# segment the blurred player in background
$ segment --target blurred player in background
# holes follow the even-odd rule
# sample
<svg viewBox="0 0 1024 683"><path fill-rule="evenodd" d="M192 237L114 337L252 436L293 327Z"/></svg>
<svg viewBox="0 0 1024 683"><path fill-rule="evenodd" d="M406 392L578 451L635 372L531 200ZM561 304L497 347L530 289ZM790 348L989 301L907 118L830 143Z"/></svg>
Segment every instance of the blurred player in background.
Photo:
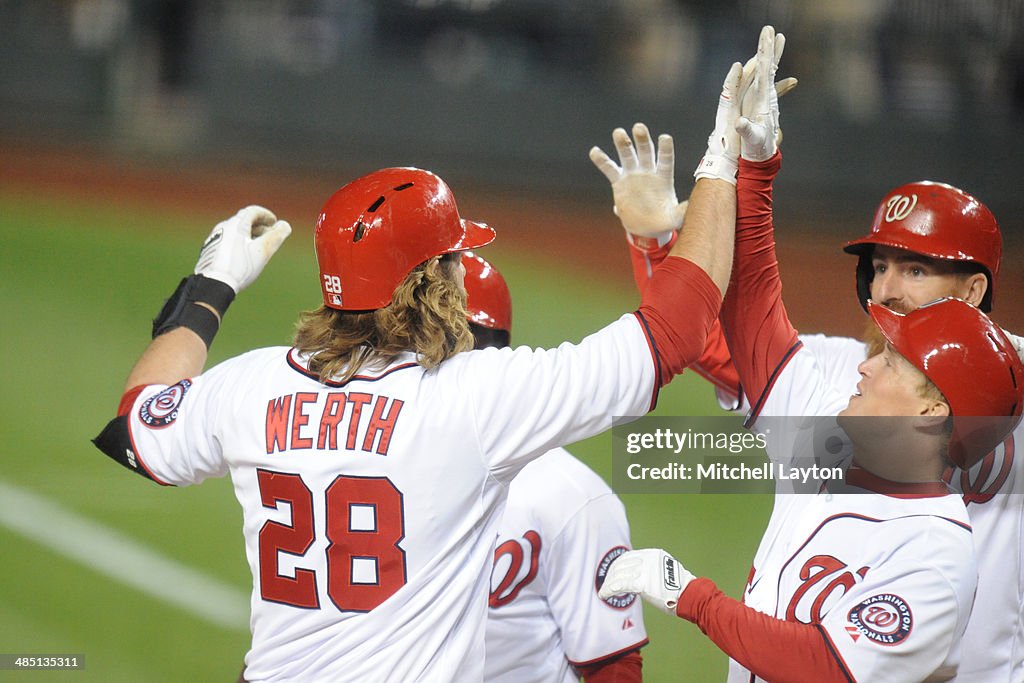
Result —
<svg viewBox="0 0 1024 683"><path fill-rule="evenodd" d="M631 547L629 528L623 504L601 477L563 448L555 448L527 465L512 481L500 527L491 584L486 644L485 680L491 683L553 683L614 681L624 683L643 680L640 648L647 643L641 602L633 595L602 600L597 594L611 561ZM512 321L511 295L501 273L481 257L468 251L463 257L468 315L476 349L509 347Z"/></svg>
<svg viewBox="0 0 1024 683"><path fill-rule="evenodd" d="M249 207L213 228L192 274L184 279L153 322L153 340L130 371L118 413L95 440L97 447L120 464L160 484L182 486L230 474L243 514L243 530L253 583L250 647L244 676L248 680L471 681L483 678L488 587L498 523L509 483L525 465L551 449L610 429L612 415L642 415L654 406L658 390L698 355L718 310L731 268L735 198L733 186L713 178L699 180L690 199L690 216L672 253L655 275L640 307L578 343L547 350L507 349L471 352L460 251L483 246L495 237L490 227L461 218L449 187L434 174L415 168L378 170L339 189L320 211L314 236L323 306L300 317L294 346L253 350L203 372L210 346L230 301L255 279L291 230L262 207ZM726 210L704 212L706 203Z"/></svg>
<svg viewBox="0 0 1024 683"><path fill-rule="evenodd" d="M1002 237L995 217L977 198L945 183L913 182L890 190L879 203L868 235L847 243L843 249L858 257L855 289L863 307L869 298L895 311L908 312L939 297L957 296L989 313L993 306L1002 253ZM1015 450L1024 440L1023 424L969 470L954 467L944 476L952 488L962 494L973 528L979 572L976 606L963 641L963 654L957 680L968 683L1011 683L1024 680L1024 462ZM615 191L616 211L626 228L637 282L641 289L673 242L675 232L668 219L680 220L686 203L677 204L671 178L656 172L652 162L609 175ZM709 336L707 352L694 367L713 383L723 408L753 408L750 417L803 414L802 398L769 387L761 393L741 384L718 327ZM881 347L874 323L869 323L864 341L849 338L800 334L801 352L814 354L818 372L842 394L851 394L860 378L857 368L862 361ZM638 148L651 145L645 127L633 128ZM1024 338L1005 332L1020 357L1024 358ZM621 156L630 142L624 130L615 140ZM608 169L600 152L593 157L601 170Z"/></svg>
<svg viewBox="0 0 1024 683"><path fill-rule="evenodd" d="M857 366L860 379L849 400L831 384L812 353L801 346L783 307L771 226L770 180L777 168L777 100L770 95L784 40L767 26L759 44L756 84L744 95L741 120L726 129L726 140L740 148L736 264L721 317L741 382L753 397L768 394L799 396L801 403L782 415L834 415L847 403L840 416L900 415L941 418L952 434L887 434L865 439L864 427L848 419L842 423L851 438L854 464L846 484L875 495L779 495L752 569L743 605L720 594L709 581L699 582L676 602L692 576L661 550L629 554L613 566L604 590L635 586L663 608L695 622L732 657L729 680L750 681L753 675L769 680L947 680L955 674L974 590L973 545L962 501L940 481L947 459L968 468L1005 437L1012 423L1000 422L987 433L965 438L962 423L950 422L942 416L1002 415L1019 417L1022 398L1021 364L1009 340L986 316L959 299L947 299L904 316L872 303L870 313L881 328L888 345ZM771 457L783 461L792 454L770 450ZM869 421L872 430L899 422Z"/></svg>

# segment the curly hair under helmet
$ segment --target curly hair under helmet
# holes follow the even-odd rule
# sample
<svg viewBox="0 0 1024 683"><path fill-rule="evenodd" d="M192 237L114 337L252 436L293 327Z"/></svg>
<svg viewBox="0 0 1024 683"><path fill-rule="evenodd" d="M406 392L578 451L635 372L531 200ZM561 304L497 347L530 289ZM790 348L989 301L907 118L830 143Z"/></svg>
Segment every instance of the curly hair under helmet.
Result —
<svg viewBox="0 0 1024 683"><path fill-rule="evenodd" d="M366 369L381 369L403 353L412 352L421 366L429 369L460 352L471 349L473 342L466 316L466 295L457 278L461 254L453 253L432 258L414 269L396 289L388 306L373 311L341 311L324 306L301 314L297 326L294 343L297 350L309 357L309 369L318 375L321 381L344 382Z"/></svg>

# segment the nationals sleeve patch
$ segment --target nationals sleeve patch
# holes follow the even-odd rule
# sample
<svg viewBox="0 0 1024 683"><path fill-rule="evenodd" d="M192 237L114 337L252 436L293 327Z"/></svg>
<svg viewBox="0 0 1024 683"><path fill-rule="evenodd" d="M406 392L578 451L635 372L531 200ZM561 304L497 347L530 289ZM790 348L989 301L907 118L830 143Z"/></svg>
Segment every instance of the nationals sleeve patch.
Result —
<svg viewBox="0 0 1024 683"><path fill-rule="evenodd" d="M172 424L177 418L180 405L186 393L192 384L190 380L185 379L165 389L143 402L139 410L139 417L143 424L152 429L160 429Z"/></svg>
<svg viewBox="0 0 1024 683"><path fill-rule="evenodd" d="M595 592L599 591L605 580L609 567L613 561L629 549L623 546L617 546L606 553L599 563L596 573L595 580ZM606 603L610 606L617 609L625 609L634 603L637 597L636 594L629 593L625 594L615 595L603 600Z"/></svg>
<svg viewBox="0 0 1024 683"><path fill-rule="evenodd" d="M909 606L905 600L894 594L878 594L864 600L854 607L848 614L848 620L860 634L877 643L887 646L896 646L908 637L913 627L913 617Z"/></svg>

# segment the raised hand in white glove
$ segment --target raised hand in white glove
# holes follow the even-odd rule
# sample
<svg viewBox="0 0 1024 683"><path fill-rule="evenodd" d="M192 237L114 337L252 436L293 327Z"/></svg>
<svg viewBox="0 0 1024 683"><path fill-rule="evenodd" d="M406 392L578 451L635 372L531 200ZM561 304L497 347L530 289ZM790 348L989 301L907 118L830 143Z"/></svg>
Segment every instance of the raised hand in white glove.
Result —
<svg viewBox="0 0 1024 683"><path fill-rule="evenodd" d="M740 139L735 127L740 115L740 104L744 91L749 84L742 65L737 62L732 64L723 84L716 115L715 127L708 139L707 151L694 172L695 179L708 178L721 179L735 185L738 160L740 153Z"/></svg>
<svg viewBox="0 0 1024 683"><path fill-rule="evenodd" d="M753 82L742 97L739 120L735 124L741 140L741 153L743 158L752 161L765 161L775 155L780 138L778 94L776 87L775 77L785 44L785 35L776 33L772 26L764 26L761 32L755 61Z"/></svg>
<svg viewBox="0 0 1024 683"><path fill-rule="evenodd" d="M291 227L286 221L278 220L272 212L260 206L249 206L241 210L232 217L216 225L203 245L194 273L223 282L231 287L237 295L256 279L267 263L291 232Z"/></svg>
<svg viewBox="0 0 1024 683"><path fill-rule="evenodd" d="M638 593L645 600L662 611L674 615L680 595L695 577L673 557L662 549L642 549L627 551L614 560L609 568L599 592L601 598L606 599L614 595L626 593Z"/></svg>
<svg viewBox="0 0 1024 683"><path fill-rule="evenodd" d="M645 237L668 235L681 227L687 203L678 203L674 185L674 145L672 137L666 134L659 136L656 152L648 128L642 123L635 123L632 130L635 147L628 133L622 128L615 129L611 135L619 157L619 165L597 146L590 149L589 158L611 183L614 201L614 212L620 219L626 231L633 235Z"/></svg>

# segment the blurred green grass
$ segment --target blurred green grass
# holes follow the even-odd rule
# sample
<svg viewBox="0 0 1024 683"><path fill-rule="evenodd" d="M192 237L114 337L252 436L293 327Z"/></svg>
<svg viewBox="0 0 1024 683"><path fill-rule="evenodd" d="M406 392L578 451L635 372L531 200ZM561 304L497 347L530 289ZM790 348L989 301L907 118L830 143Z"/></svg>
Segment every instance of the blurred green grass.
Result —
<svg viewBox="0 0 1024 683"><path fill-rule="evenodd" d="M246 592L251 585L240 531L241 515L227 478L180 490L159 488L114 465L88 442L113 414L127 371L149 340L149 323L160 304L192 266L203 239L220 216L152 209L144 205L110 205L102 201L69 201L0 189L0 313L6 362L3 367L4 465L0 480L45 497L86 518L109 526L148 547ZM85 671L32 673L42 680L103 681L235 680L248 644L248 631L215 626L101 575L0 527L6 565L0 576L0 653L83 653L87 659ZM624 494L635 546L669 548L693 573L713 577L728 594L739 595L770 508L770 496ZM541 347L578 339L636 306L636 296L565 260L515 252L496 246L484 253L502 269L514 295L515 343ZM289 343L297 310L316 306L319 293L309 231L298 228L258 281L235 302L211 353L210 364L257 346ZM727 660L694 626L647 609L646 620L651 642L644 652L647 681L724 681ZM718 414L710 387L689 372L663 391L655 415ZM607 433L569 448L608 480L611 472L611 439ZM0 671L0 679L21 680L30 674Z"/></svg>

